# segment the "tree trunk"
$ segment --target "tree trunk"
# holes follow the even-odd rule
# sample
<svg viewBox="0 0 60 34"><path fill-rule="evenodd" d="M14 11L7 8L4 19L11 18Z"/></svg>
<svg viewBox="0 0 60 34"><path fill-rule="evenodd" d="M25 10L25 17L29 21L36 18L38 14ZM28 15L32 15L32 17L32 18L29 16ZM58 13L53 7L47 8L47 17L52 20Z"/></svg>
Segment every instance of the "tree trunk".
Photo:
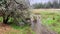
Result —
<svg viewBox="0 0 60 34"><path fill-rule="evenodd" d="M4 25L5 24L8 24L9 16L8 14L7 19L4 15L3 20Z"/></svg>
<svg viewBox="0 0 60 34"><path fill-rule="evenodd" d="M6 24L8 23L8 17L7 19L3 18L3 23Z"/></svg>

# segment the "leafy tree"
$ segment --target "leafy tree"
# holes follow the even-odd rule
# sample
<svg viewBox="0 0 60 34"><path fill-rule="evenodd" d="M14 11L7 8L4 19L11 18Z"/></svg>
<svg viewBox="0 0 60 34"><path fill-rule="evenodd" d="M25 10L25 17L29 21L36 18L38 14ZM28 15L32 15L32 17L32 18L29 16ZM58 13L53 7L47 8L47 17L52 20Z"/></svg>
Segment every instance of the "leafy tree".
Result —
<svg viewBox="0 0 60 34"><path fill-rule="evenodd" d="M15 21L18 25L19 23L18 24L19 20L20 19L26 24L27 23L26 19L29 15L30 17L29 6L28 5L30 4L22 3L23 1L20 2L20 3L15 0L0 0L0 13L1 15L0 16L4 17L3 18L3 23L6 24L7 24L9 19L12 18L14 19L14 23ZM25 4L26 4L26 5L25 6Z"/></svg>

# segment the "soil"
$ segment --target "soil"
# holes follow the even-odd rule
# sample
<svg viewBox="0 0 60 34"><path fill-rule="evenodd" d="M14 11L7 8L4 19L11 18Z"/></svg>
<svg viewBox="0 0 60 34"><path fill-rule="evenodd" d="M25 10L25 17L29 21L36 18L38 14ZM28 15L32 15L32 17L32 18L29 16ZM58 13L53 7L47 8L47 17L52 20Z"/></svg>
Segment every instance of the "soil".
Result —
<svg viewBox="0 0 60 34"><path fill-rule="evenodd" d="M17 30L15 30L10 26L6 24L0 23L0 34L10 34L12 32L20 32Z"/></svg>

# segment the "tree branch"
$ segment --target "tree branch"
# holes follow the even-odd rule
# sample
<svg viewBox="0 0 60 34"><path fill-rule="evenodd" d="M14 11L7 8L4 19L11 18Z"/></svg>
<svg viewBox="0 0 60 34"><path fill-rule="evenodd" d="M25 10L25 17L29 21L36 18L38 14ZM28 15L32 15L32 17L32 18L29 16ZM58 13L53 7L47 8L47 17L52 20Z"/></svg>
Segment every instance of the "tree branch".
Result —
<svg viewBox="0 0 60 34"><path fill-rule="evenodd" d="M19 3L15 0L14 0L17 4L21 4Z"/></svg>

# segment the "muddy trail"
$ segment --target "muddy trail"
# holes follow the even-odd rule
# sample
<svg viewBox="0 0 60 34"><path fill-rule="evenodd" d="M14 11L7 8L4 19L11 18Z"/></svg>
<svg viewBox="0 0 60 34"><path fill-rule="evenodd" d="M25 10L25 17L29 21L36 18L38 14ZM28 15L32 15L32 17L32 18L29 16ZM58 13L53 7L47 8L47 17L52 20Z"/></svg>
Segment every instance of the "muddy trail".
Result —
<svg viewBox="0 0 60 34"><path fill-rule="evenodd" d="M42 16L38 15L33 16L36 17L36 23L34 22L32 20L34 19L32 17L31 22L32 21L32 26L31 26L33 30L36 34L58 34L56 32L49 29L49 28L44 25L43 24L42 26L41 17Z"/></svg>

